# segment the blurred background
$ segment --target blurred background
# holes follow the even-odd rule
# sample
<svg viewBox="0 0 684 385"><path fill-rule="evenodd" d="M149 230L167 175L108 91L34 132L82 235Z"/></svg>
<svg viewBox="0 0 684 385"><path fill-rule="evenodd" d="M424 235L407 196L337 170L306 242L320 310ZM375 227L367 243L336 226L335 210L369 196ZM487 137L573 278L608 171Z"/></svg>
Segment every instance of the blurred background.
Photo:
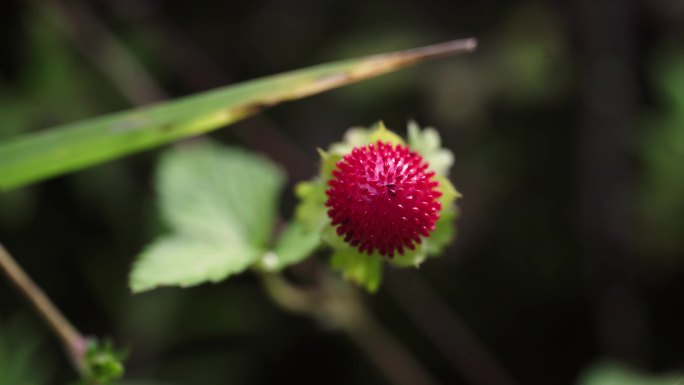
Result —
<svg viewBox="0 0 684 385"><path fill-rule="evenodd" d="M0 140L25 132L318 63L474 36L480 40L477 53L442 60L281 106L210 135L217 140L261 152L286 166L291 181L281 203L283 216L291 215L295 202L291 186L317 172L317 148L338 140L347 128L381 120L402 133L409 118L438 129L457 159L450 177L462 194L458 239L441 258L428 261L418 270L389 272L378 294L364 298L379 323L441 384L575 384L595 364L609 359L649 374L684 370L684 55L684 2L677 0L477 1L313 1L189 2L150 0L5 1L0 16ZM273 306L251 274L187 290L165 289L132 296L127 287L127 273L134 256L162 230L157 218L152 176L158 149L0 195L0 240L80 330L87 334L108 335L130 351L127 367L128 384L267 384L289 382L304 384L387 384L387 380L347 336ZM0 279L0 380L2 384L64 384L76 378L56 340L5 278Z"/></svg>

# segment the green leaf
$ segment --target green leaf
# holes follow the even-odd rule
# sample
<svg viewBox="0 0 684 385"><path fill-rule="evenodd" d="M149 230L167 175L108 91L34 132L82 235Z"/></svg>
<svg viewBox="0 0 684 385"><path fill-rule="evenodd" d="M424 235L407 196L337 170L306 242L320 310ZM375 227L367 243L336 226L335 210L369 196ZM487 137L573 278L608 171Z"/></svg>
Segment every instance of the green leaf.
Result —
<svg viewBox="0 0 684 385"><path fill-rule="evenodd" d="M639 373L621 365L613 363L603 363L593 367L580 378L578 385L679 385L684 383L684 375L680 374L674 374L666 376L652 376Z"/></svg>
<svg viewBox="0 0 684 385"><path fill-rule="evenodd" d="M308 230L301 224L297 222L293 222L287 226L279 238L272 252L267 253L261 261L262 268L271 271L278 271L288 266L299 262L308 257L321 243L321 238L320 231L316 230Z"/></svg>
<svg viewBox="0 0 684 385"><path fill-rule="evenodd" d="M153 243L140 255L131 272L130 287L135 293L161 286L191 286L206 282L218 282L233 274L241 272L257 261L266 253L268 241L275 222L277 211L277 197L284 181L284 175L273 163L263 158L235 148L219 146L210 142L190 143L165 155L159 165L157 185L161 196L161 210L164 218L172 228L173 233Z"/></svg>
<svg viewBox="0 0 684 385"><path fill-rule="evenodd" d="M264 251L244 243L223 243L216 239L203 240L181 235L173 235L159 239L147 247L138 258L133 267L130 277L130 287L133 292L141 292L161 286L173 286L188 287L207 282L217 282L221 281L230 275L242 272L255 262L263 255Z"/></svg>
<svg viewBox="0 0 684 385"><path fill-rule="evenodd" d="M326 64L259 79L167 102L59 126L37 133L24 135L0 144L0 190L5 190L88 167L100 163L186 137L201 134L235 122L256 113L262 109L285 101L298 99L415 64L425 60L453 53L472 51L475 47L474 39L465 39L417 49Z"/></svg>
<svg viewBox="0 0 684 385"><path fill-rule="evenodd" d="M251 246L264 247L270 236L277 213L277 198L285 180L285 174L271 161L237 148L220 146L209 141L203 141L188 144L171 150L162 158L158 171L157 186L160 196L162 216L176 231L203 239L211 238L230 245L243 243Z"/></svg>
<svg viewBox="0 0 684 385"><path fill-rule="evenodd" d="M331 266L336 270L341 272L344 278L349 280L363 287L372 293L377 291L381 282L382 276L382 257L375 255L368 255L359 253L356 249L349 247L335 250L331 258Z"/></svg>

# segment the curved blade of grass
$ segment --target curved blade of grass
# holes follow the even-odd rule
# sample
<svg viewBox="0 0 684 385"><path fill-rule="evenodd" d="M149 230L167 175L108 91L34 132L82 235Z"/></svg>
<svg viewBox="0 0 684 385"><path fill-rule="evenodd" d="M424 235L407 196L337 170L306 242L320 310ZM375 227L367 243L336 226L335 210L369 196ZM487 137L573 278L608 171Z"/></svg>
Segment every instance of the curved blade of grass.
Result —
<svg viewBox="0 0 684 385"><path fill-rule="evenodd" d="M232 123L254 114L265 108L282 102L301 98L386 73L430 59L457 53L472 51L476 45L475 39L463 39L414 49L325 64L258 79L158 104L53 127L43 131L14 138L0 144L0 190L6 190L77 170L182 138L207 132Z"/></svg>

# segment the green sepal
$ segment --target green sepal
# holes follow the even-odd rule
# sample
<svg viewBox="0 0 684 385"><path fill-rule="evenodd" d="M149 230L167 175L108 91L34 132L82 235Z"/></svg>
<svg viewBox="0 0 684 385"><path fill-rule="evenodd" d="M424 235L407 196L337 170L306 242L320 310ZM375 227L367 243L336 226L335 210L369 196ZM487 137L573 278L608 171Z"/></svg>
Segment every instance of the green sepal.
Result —
<svg viewBox="0 0 684 385"><path fill-rule="evenodd" d="M429 238L424 240L424 243L428 254L432 257L439 256L447 245L452 242L456 234L456 229L454 222L458 215L458 206L453 205L444 209L440 213L440 218L436 221L435 229L432 233Z"/></svg>
<svg viewBox="0 0 684 385"><path fill-rule="evenodd" d="M455 188L449 179L444 176L438 175L435 179L439 184L438 189L442 194L438 201L441 203L443 209L454 204L456 200L462 196Z"/></svg>
<svg viewBox="0 0 684 385"><path fill-rule="evenodd" d="M374 144L380 141L384 143L398 144L405 145L405 141L400 136L386 128L383 122L379 121L370 128L356 127L351 128L345 133L343 141L332 144L329 149L329 153L340 155L340 158L350 152L355 147Z"/></svg>
<svg viewBox="0 0 684 385"><path fill-rule="evenodd" d="M347 246L345 249L336 249L331 258L331 265L333 269L341 272L344 278L361 286L372 293L376 292L382 280L382 257L375 255L368 255L360 253L355 249Z"/></svg>
<svg viewBox="0 0 684 385"><path fill-rule="evenodd" d="M397 254L392 258L387 258L388 262L397 267L405 268L408 267L418 267L427 259L428 255L427 253L428 249L426 246L426 241L424 237L421 237L422 241L420 244L416 244L414 250L412 250L405 248L403 254Z"/></svg>
<svg viewBox="0 0 684 385"><path fill-rule="evenodd" d="M454 160L453 153L449 150L441 147L441 139L439 134L434 128L428 127L421 130L417 123L410 120L407 126L408 135L408 144L411 149L419 153L435 172L440 176L448 176L449 170L453 164Z"/></svg>
<svg viewBox="0 0 684 385"><path fill-rule="evenodd" d="M428 256L438 256L448 244L452 242L456 234L455 221L458 215L458 208L455 203L457 199L462 196L455 188L448 178L439 175L435 178L439 183L438 190L443 194L439 199L442 207L439 218L435 224L435 230L431 233L429 238L424 238L424 242Z"/></svg>
<svg viewBox="0 0 684 385"><path fill-rule="evenodd" d="M300 202L295 210L295 220L305 229L309 231L320 231L327 221L327 217L325 207L326 196L325 191L325 185L319 178L318 180L299 182L295 187L295 195L299 198Z"/></svg>
<svg viewBox="0 0 684 385"><path fill-rule="evenodd" d="M373 128L371 128L369 138L369 143L374 144L379 141L385 143L390 143L394 145L400 144L401 145L405 145L403 138L391 131L387 129L383 122L379 120L379 122L375 124Z"/></svg>
<svg viewBox="0 0 684 385"><path fill-rule="evenodd" d="M337 162L342 159L343 155L335 152L327 152L319 148L317 150L321 158L321 177L324 182L326 182L332 178L332 174L336 166Z"/></svg>

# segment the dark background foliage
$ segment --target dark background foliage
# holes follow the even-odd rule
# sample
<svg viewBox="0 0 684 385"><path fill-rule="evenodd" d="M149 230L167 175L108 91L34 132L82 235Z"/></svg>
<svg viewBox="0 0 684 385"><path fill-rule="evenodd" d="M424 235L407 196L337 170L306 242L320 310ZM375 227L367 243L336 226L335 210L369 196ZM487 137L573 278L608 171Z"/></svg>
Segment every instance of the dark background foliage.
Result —
<svg viewBox="0 0 684 385"><path fill-rule="evenodd" d="M379 119L400 132L409 118L438 129L457 159L451 177L462 194L458 239L441 258L429 261L416 271L389 271L385 286L367 301L376 317L444 384L474 383L467 373L479 371L475 346L484 347L519 384L571 384L589 365L608 357L647 371L684 370L684 110L684 4L679 0L535 1L301 1L203 2L111 0L34 1L5 1L0 16L0 140L19 133L317 63L473 36L481 41L476 54L442 60L276 108L211 135L216 139L265 153L286 167L291 181L282 201L282 214L290 216L294 203L291 185L316 173L316 147L326 147L352 126L367 125ZM250 274L187 290L168 289L132 296L125 283L132 258L162 229L156 218L152 171L158 151L151 151L0 196L0 240L81 330L89 334L111 335L118 344L129 346L128 376L172 384L385 383L385 379L344 336L273 306ZM63 383L75 377L54 340L5 279L0 280L0 331L22 336L16 346L38 346L28 366L41 375L36 383Z"/></svg>

